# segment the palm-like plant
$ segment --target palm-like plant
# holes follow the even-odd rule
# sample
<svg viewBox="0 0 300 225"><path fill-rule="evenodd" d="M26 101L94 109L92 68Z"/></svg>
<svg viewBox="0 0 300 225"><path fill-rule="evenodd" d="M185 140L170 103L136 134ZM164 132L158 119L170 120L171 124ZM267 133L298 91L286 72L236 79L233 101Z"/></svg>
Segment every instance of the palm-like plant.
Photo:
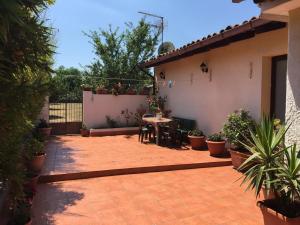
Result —
<svg viewBox="0 0 300 225"><path fill-rule="evenodd" d="M251 136L250 144L242 143L252 154L241 166L238 170L245 171L245 177L242 183L249 183L247 189L255 189L256 196L258 196L260 192L262 187L265 187L267 191L274 191L275 195L277 189L275 180L277 179L276 174L278 166L277 167L277 162L283 159L284 152L288 149L284 148L281 148L281 144L283 141L285 134L288 129L284 126L281 126L278 130L274 129L274 121L267 117L263 117L260 123L256 125L255 132L251 131L250 130Z"/></svg>
<svg viewBox="0 0 300 225"><path fill-rule="evenodd" d="M300 199L300 161L296 147L295 143L294 145L289 148L285 153L285 160L282 162L277 162L278 170L277 177L278 179L274 181L280 189L279 189L281 196L289 205L293 205L294 204L296 199Z"/></svg>

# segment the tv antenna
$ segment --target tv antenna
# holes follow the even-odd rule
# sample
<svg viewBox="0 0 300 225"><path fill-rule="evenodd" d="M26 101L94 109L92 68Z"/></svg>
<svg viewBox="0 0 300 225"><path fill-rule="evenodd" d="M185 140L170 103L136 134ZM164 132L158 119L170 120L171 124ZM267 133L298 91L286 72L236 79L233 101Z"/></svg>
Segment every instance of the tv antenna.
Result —
<svg viewBox="0 0 300 225"><path fill-rule="evenodd" d="M164 37L164 17L162 16L157 15L145 12L140 11L137 13L143 14L143 15L152 17L160 19L160 22L155 24L150 24L150 26L157 28L160 32L161 30L161 41L163 45Z"/></svg>

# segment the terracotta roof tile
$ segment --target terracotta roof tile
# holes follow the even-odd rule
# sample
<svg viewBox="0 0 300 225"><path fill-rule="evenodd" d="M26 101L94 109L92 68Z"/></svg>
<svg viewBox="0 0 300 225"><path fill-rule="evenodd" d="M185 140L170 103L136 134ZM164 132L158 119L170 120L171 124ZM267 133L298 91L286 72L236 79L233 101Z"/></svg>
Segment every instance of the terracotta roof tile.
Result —
<svg viewBox="0 0 300 225"><path fill-rule="evenodd" d="M178 53L179 55L179 52L188 48L193 48L194 45L207 41L208 39L217 38L218 35L220 35L220 37L224 37L222 36L226 34L225 33L237 30L241 27L243 26L247 26L248 23L252 28L252 23L258 22L265 22L265 21L261 19L256 17L252 17L250 20L246 20L241 23L242 24L229 25L224 29L222 29L217 33L210 34L201 38L197 40L191 41L191 42L184 45L169 52L156 56L145 62L142 64L146 64L151 61L159 59L161 57L167 57L169 54L171 58L171 56ZM268 21L269 23L274 22L272 21Z"/></svg>

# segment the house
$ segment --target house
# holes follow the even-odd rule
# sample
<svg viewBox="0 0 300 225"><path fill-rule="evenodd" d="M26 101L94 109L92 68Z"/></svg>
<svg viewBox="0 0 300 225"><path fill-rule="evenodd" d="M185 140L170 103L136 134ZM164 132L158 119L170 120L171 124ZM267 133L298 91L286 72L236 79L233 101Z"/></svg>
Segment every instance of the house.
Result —
<svg viewBox="0 0 300 225"><path fill-rule="evenodd" d="M217 33L212 34L167 53L163 54L144 62L142 66L147 68L154 67L155 74L160 96L168 96L167 107L172 110L172 115L196 120L199 128L207 134L220 131L228 115L235 110L242 108L248 110L255 119L259 119L262 114L271 114L285 121L285 95L286 69L288 46L288 31L286 22L271 21L253 17L250 21L244 21L241 25L229 26Z"/></svg>
<svg viewBox="0 0 300 225"><path fill-rule="evenodd" d="M275 21L283 21L288 23L288 48L287 75L286 98L286 120L288 123L292 123L290 128L286 136L288 145L296 142L300 145L300 76L300 0L254 0L254 4L256 2L261 9L261 18L263 18ZM239 2L242 0L233 0L233 2Z"/></svg>

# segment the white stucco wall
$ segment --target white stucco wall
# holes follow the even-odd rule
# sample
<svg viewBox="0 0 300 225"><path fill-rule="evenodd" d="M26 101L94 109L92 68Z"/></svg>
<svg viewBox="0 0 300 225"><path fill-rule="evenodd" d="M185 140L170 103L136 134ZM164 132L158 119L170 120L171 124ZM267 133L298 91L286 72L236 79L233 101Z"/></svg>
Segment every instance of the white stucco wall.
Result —
<svg viewBox="0 0 300 225"><path fill-rule="evenodd" d="M289 21L288 30L289 28L288 39L289 44L288 51L288 71L286 103L286 118L288 123L292 123L290 128L286 136L286 142L289 144L297 143L300 144L300 8L290 11L289 16Z"/></svg>
<svg viewBox="0 0 300 225"><path fill-rule="evenodd" d="M89 128L98 128L107 126L106 116L109 116L120 124L125 125L127 121L121 115L121 111L127 109L134 114L138 108L142 105L146 108L146 96L142 95L121 95L117 96L111 95L104 95L94 94L89 91L83 91L83 123ZM131 125L135 120L133 115L130 121Z"/></svg>
<svg viewBox="0 0 300 225"><path fill-rule="evenodd" d="M250 111L254 118L259 119L263 111L269 108L269 103L270 87L271 57L280 55L287 54L287 28L278 30L258 35L254 38L234 43L228 46L216 49L206 53L196 55L173 62L168 63L155 68L156 76L162 71L165 71L166 78L165 82L158 77L159 92L161 96L168 95L168 101L167 107L172 110L172 115L196 120L199 128L207 134L219 131L222 127L227 115L237 109L243 108ZM200 64L204 61L208 62L209 73L201 73ZM168 80L175 81L175 85L171 88L168 87Z"/></svg>
<svg viewBox="0 0 300 225"><path fill-rule="evenodd" d="M43 119L47 121L49 124L49 97L47 96L45 100L45 102L41 112L38 118L39 119Z"/></svg>

